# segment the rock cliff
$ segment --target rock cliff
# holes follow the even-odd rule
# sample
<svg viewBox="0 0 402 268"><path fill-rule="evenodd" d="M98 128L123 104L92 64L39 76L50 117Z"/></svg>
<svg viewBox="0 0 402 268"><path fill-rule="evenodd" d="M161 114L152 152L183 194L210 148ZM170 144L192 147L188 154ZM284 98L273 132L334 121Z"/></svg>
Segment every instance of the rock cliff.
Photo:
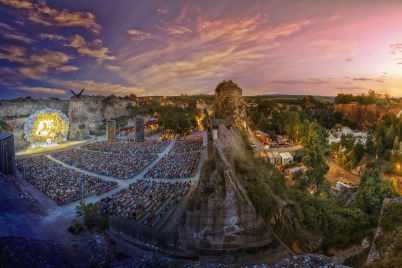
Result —
<svg viewBox="0 0 402 268"><path fill-rule="evenodd" d="M280 244L274 233L257 213L237 175L235 165L235 158L239 155L246 155L246 148L239 131L234 129L228 130L225 126L221 125L219 130L221 134L215 144L216 148L213 157L208 159L202 170L199 187L190 199L189 204L195 204L185 212L177 228L181 247L200 250L237 250L251 248L274 247L280 251L279 257L290 255L286 248Z"/></svg>
<svg viewBox="0 0 402 268"><path fill-rule="evenodd" d="M39 110L47 108L61 110L64 114L68 114L70 101L69 100L47 99L18 99L14 100L1 100L0 111L0 118L11 118L28 116Z"/></svg>
<svg viewBox="0 0 402 268"><path fill-rule="evenodd" d="M224 119L240 128L246 131L248 124L245 101L242 96L242 89L236 84L230 80L228 81L224 81L217 85L215 92L214 106L215 118Z"/></svg>
<svg viewBox="0 0 402 268"><path fill-rule="evenodd" d="M374 238L366 264L370 264L376 267L400 267L402 260L402 197L396 197L398 198L384 200L378 227Z"/></svg>
<svg viewBox="0 0 402 268"><path fill-rule="evenodd" d="M334 104L334 112L340 112L344 115L344 119L346 119L356 124L361 128L365 129L369 128L378 123L379 123L384 116L389 115L395 114L396 115L401 111L402 107L380 107L375 104L363 105L356 102L355 103L341 104Z"/></svg>
<svg viewBox="0 0 402 268"><path fill-rule="evenodd" d="M104 119L110 119L119 117L129 115L129 109L127 109L130 105L135 106L136 102L128 99L118 98L113 98L101 96L81 96L80 98L72 97L70 101L69 117L70 121L70 139L77 138L89 134L91 130L95 130L100 125L102 125Z"/></svg>

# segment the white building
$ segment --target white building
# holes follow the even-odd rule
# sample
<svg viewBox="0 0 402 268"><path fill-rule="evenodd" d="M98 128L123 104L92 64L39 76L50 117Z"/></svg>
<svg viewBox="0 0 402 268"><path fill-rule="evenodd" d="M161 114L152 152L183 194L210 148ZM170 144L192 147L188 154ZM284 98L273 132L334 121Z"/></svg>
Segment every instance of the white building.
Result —
<svg viewBox="0 0 402 268"><path fill-rule="evenodd" d="M286 165L292 162L293 162L293 156L288 152L283 152L285 153L280 153L280 155L282 159L282 165Z"/></svg>

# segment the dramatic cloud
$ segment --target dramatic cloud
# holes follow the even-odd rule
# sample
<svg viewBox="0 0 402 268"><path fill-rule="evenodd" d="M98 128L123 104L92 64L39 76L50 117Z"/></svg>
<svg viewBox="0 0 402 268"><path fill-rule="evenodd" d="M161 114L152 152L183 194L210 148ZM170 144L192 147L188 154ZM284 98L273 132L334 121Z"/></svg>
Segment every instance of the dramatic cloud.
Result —
<svg viewBox="0 0 402 268"><path fill-rule="evenodd" d="M11 26L5 23L0 23L0 34L4 36L5 38L10 39L18 40L27 43L32 43L33 41L34 40L28 37L24 34L20 33L18 30Z"/></svg>
<svg viewBox="0 0 402 268"><path fill-rule="evenodd" d="M114 60L115 56L106 55L110 52L109 51L108 48L102 46L103 42L99 39L96 39L92 42L87 42L84 38L79 35L76 35L70 39L70 43L69 44L65 44L65 46L76 48L78 52L82 55L85 55L96 58L99 60Z"/></svg>
<svg viewBox="0 0 402 268"><path fill-rule="evenodd" d="M183 26L171 26L173 27L169 27L164 29L162 29L170 35L181 35L186 33L190 33L193 32L189 29Z"/></svg>
<svg viewBox="0 0 402 268"><path fill-rule="evenodd" d="M117 72L121 70L121 67L110 65L106 65L105 67L109 70L115 72Z"/></svg>
<svg viewBox="0 0 402 268"><path fill-rule="evenodd" d="M41 1L37 3L33 3L25 0L20 1L14 0L0 0L0 3L19 9L23 12L24 16L31 21L48 26L54 25L55 26L67 26L84 27L92 30L93 32L98 33L101 28L101 26L95 22L95 16L89 12L70 12L65 9L59 10L51 8L46 5L44 1Z"/></svg>
<svg viewBox="0 0 402 268"><path fill-rule="evenodd" d="M78 88L84 88L86 94L101 95L108 95L112 94L122 96L131 94L142 95L144 92L144 90L139 88L126 86L122 86L121 84L101 83L96 82L91 80L83 81L68 81L52 80L51 83L60 87L65 88L69 90L74 90Z"/></svg>
<svg viewBox="0 0 402 268"><path fill-rule="evenodd" d="M168 9L167 8L163 9L158 8L157 11L159 13L164 14L168 14Z"/></svg>
<svg viewBox="0 0 402 268"><path fill-rule="evenodd" d="M66 91L59 89L50 88L38 87L30 87L24 86L19 88L24 91L26 91L32 93L34 93L34 96L43 96L44 94L49 95L65 95L66 93Z"/></svg>
<svg viewBox="0 0 402 268"><path fill-rule="evenodd" d="M133 39L142 41L143 40L154 38L156 38L157 37L150 34L151 33L147 33L134 29L126 31L131 35L133 35Z"/></svg>
<svg viewBox="0 0 402 268"><path fill-rule="evenodd" d="M25 66L18 68L19 72L25 77L34 79L38 79L44 74L48 73L52 71L58 71L65 72L77 70L78 68L74 66L62 66L70 60L69 56L61 52L52 51L44 50L44 52L40 54L35 54L27 50L26 48L17 46L11 46L9 47L0 47L0 51L1 50L7 53L0 53L0 59L4 59L13 62L19 63Z"/></svg>
<svg viewBox="0 0 402 268"><path fill-rule="evenodd" d="M60 35L54 34L45 34L43 33L38 36L42 39L46 39L60 41L66 40L68 39Z"/></svg>
<svg viewBox="0 0 402 268"><path fill-rule="evenodd" d="M362 77L360 78L353 78L354 81L370 81L373 79L367 78Z"/></svg>
<svg viewBox="0 0 402 268"><path fill-rule="evenodd" d="M270 83L279 84L293 85L302 84L324 84L329 82L319 79L314 79L304 80L298 79L300 80L276 80L270 81Z"/></svg>

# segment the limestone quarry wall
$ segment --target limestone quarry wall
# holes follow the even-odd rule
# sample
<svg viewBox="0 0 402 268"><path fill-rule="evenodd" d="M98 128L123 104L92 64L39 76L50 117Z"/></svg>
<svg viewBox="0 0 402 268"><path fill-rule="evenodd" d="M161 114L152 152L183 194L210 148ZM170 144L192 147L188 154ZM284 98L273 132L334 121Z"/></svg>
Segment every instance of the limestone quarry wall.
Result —
<svg viewBox="0 0 402 268"><path fill-rule="evenodd" d="M104 119L110 119L128 115L130 111L128 108L129 105L136 106L136 102L126 99L119 99L117 98L109 99L103 96L82 96L78 99L74 96L70 100L70 108L68 113L70 120L70 139L77 138L89 134L91 130L96 130L97 126L102 125Z"/></svg>
<svg viewBox="0 0 402 268"><path fill-rule="evenodd" d="M24 99L22 100L1 100L0 111L0 118L10 118L28 116L39 110L47 108L56 109L61 110L64 114L68 115L70 100L44 99Z"/></svg>
<svg viewBox="0 0 402 268"><path fill-rule="evenodd" d="M56 109L60 110L70 118L70 128L69 139L81 138L82 136L90 134L90 130L97 130L98 126L102 125L104 120L129 115L130 110L128 108L129 105L136 106L137 102L126 99L116 98L111 99L103 96L86 96L84 95L79 98L72 97L68 100L46 99L33 99L11 100L2 100L0 107L0 118L4 120L12 118L29 116L39 110L47 108Z"/></svg>
<svg viewBox="0 0 402 268"><path fill-rule="evenodd" d="M352 122L357 124L360 128L367 128L372 126L380 122L382 118L386 115L397 114L401 111L402 107L388 108L390 107L379 107L375 104L366 105L362 105L358 103L352 103L348 104L334 104L334 112L340 112L344 114L344 118Z"/></svg>

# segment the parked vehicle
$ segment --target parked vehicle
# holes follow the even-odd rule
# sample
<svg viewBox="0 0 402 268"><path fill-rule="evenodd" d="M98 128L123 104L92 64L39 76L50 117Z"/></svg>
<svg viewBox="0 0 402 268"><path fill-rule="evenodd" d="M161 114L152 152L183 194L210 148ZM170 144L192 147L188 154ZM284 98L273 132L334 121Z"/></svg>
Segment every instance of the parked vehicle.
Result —
<svg viewBox="0 0 402 268"><path fill-rule="evenodd" d="M256 145L255 144L251 144L251 146L254 151L254 152L258 152L258 149Z"/></svg>

